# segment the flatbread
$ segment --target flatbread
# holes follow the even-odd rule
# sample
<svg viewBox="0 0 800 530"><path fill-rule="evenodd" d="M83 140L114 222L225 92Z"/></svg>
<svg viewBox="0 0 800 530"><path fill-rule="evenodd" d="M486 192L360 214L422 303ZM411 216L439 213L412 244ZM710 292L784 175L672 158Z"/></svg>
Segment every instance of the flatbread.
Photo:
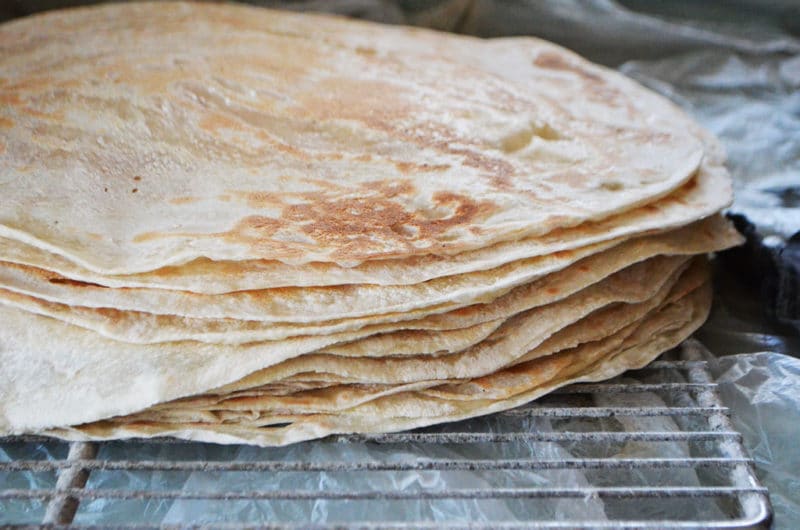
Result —
<svg viewBox="0 0 800 530"><path fill-rule="evenodd" d="M137 416L143 419L157 418L161 421L175 421L179 417L198 417L202 414L208 421L221 411L240 413L244 415L287 414L327 413L346 409L394 393L426 389L425 394L439 397L446 396L450 399L469 399L477 395L488 398L493 390L492 375L461 375L463 381L420 377L417 381L405 378L392 385L382 374L375 380L369 366L357 367L355 376L351 370L345 377L331 371L321 373L300 372L299 376L310 374L332 379L331 384L304 381L296 376L261 384L256 379L254 387L237 384L202 395L157 405ZM708 269L698 262L672 286L665 286L652 298L640 303L613 304L595 312L560 330L526 353L517 353L514 359L497 369L508 371L510 366L518 365L579 346L584 343L601 340L639 322L661 306L677 301L703 285L708 279ZM496 350L503 347L501 340L495 343ZM233 416L218 416L226 421ZM350 362L342 359L341 364Z"/></svg>
<svg viewBox="0 0 800 530"><path fill-rule="evenodd" d="M586 317L593 312L614 303L638 304L649 300L656 306L665 298L685 267L678 267L665 277L659 276L646 286L633 283L610 290L600 282L564 300L514 315L484 340L468 349L448 355L387 357L343 357L327 354L307 354L253 373L236 382L219 388L216 392L223 394L279 381L298 374L320 372L364 383L389 384L409 383L427 380L441 380L471 378L489 374L512 362L560 330ZM700 272L692 275L691 281L701 284L708 272Z"/></svg>
<svg viewBox="0 0 800 530"><path fill-rule="evenodd" d="M366 262L356 267L342 267L335 264L314 262L300 266L292 266L274 260L218 261L199 259L180 266L167 267L146 273L110 276L96 273L76 265L62 257L14 240L0 237L0 261L31 266L34 272L49 279L61 277L116 288L144 287L212 294L280 287L297 287L353 284L394 285L410 285L442 277L496 268L511 262L583 248L603 248L633 236L677 228L697 219L706 217L729 205L732 197L730 181L724 168L710 166L704 162L697 176L670 196L640 208L596 222L583 224L574 228L554 231L542 236L500 243L488 247L451 256L428 255Z"/></svg>
<svg viewBox="0 0 800 530"><path fill-rule="evenodd" d="M719 217L714 217L678 230L631 240L604 251L596 246L509 264L498 269L439 279L413 286L380 286L358 285L342 287L279 289L233 293L226 295L206 295L150 289L111 289L78 283L28 268L5 264L0 269L0 304L9 304L88 328L118 340L144 343L177 340L236 343L283 339L291 336L329 334L360 329L365 326L409 321L515 295L514 287L529 284L528 291L538 290L539 303L544 304L576 291L628 265L657 254L695 254L719 250L741 243L741 237L727 221ZM416 325L386 325L381 331ZM482 320L451 327L465 327L487 321ZM13 291L39 300L14 295L6 291ZM103 308L97 312L90 307Z"/></svg>
<svg viewBox="0 0 800 530"><path fill-rule="evenodd" d="M647 90L632 84L592 115L573 113L552 86L501 77L458 59L463 43L479 51L482 40L429 32L425 35L440 42L442 53L396 51L415 41L421 30L380 27L382 37L369 48L320 37L320 26L330 23L349 34L370 31L367 24L232 5L142 3L105 5L27 17L0 26L2 84L0 184L26 180L28 186L2 185L4 206L0 214L0 236L30 244L105 275L143 272L202 258L221 260L269 259L298 265L319 261L353 266L363 261L431 254L452 255L625 212L669 194L693 177L703 158L703 139L667 126L673 118L640 120L618 110ZM537 69L562 71L550 44ZM664 105L651 109L649 114L680 112ZM604 69L594 74L601 79L621 75ZM535 48L537 41L522 40L520 47ZM487 44L482 54L494 56L495 48Z"/></svg>
<svg viewBox="0 0 800 530"><path fill-rule="evenodd" d="M95 333L49 318L11 308L0 307L0 363L4 368L4 378L0 379L0 432L17 432L59 425L80 423L141 410L153 404L200 393L244 378L250 374L261 377L258 371L309 352L331 345L331 336L313 336L300 339L237 345L209 344L188 341L145 345L124 343L104 338ZM599 282L552 305L533 309L534 315L527 315L525 329L507 328L503 333L513 343L544 339L552 333L594 310L615 301L638 301L652 296L675 268L668 264L676 258L663 258L660 264L650 269L647 283L635 277L644 271L622 271L606 284ZM457 377L462 365L451 360L449 366L443 365L440 376ZM484 362L497 366L497 355L513 355L513 351L503 352L498 350L497 354L483 353ZM376 359L376 368L387 373L389 360ZM326 356L322 355L312 361L316 370L325 371L322 363ZM420 363L420 371L430 367L432 363ZM426 371L428 378L436 378L437 372ZM474 369L473 363L467 363L466 369Z"/></svg>
<svg viewBox="0 0 800 530"><path fill-rule="evenodd" d="M660 354L685 340L707 317L711 299L711 286L707 283L704 288L696 290L645 320L603 340L585 344L563 353L547 356L526 365L513 368L513 373L501 372L495 374L495 389L501 392L501 384L507 397L503 399L449 400L417 392L401 393L370 401L337 414L277 415L233 423L163 423L155 421L126 422L126 418L52 430L46 433L62 438L74 440L94 440L164 436L216 443L244 443L266 446L283 445L339 433L400 431L438 423L460 420L513 408L570 383L606 380L627 370L644 366Z"/></svg>

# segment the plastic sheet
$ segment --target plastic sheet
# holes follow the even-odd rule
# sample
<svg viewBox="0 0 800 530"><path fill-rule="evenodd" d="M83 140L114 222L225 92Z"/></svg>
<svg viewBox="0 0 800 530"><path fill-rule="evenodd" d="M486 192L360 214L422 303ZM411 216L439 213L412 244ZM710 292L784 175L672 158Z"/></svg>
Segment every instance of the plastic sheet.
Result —
<svg viewBox="0 0 800 530"><path fill-rule="evenodd" d="M784 355L768 352L720 357L711 363L712 372L720 385L719 390L725 404L735 410L731 420L744 437L744 442L756 464L758 477L768 487L775 514L775 528L795 529L800 527L800 454L797 441L800 422L800 360Z"/></svg>

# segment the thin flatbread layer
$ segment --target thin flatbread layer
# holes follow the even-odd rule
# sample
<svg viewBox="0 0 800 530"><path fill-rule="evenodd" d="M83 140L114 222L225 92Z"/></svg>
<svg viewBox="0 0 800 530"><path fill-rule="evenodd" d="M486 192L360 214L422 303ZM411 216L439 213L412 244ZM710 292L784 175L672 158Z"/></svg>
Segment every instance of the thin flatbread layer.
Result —
<svg viewBox="0 0 800 530"><path fill-rule="evenodd" d="M507 398L492 400L448 400L416 392L397 394L371 401L336 414L268 416L245 423L165 423L146 421L126 423L124 418L73 427L49 430L47 434L71 440L94 440L167 436L214 443L243 443L267 446L283 445L339 433L371 433L400 431L440 423L460 420L513 408L570 383L606 380L627 370L643 367L661 353L679 344L701 325L707 316L711 299L710 285L706 285L651 316L639 325L633 324L630 333L621 332L596 342L584 344L566 352L547 356L520 367L514 367L512 376L502 372L496 374L495 389L505 386Z"/></svg>
<svg viewBox="0 0 800 530"><path fill-rule="evenodd" d="M488 303L469 306L450 313L436 314L416 320L367 325L350 330L326 334L296 335L275 340L239 340L225 335L225 331L236 326L237 321L207 322L191 319L176 319L180 322L189 322L195 326L205 325L206 329L202 336L208 344L250 344L256 342L266 351L283 348L288 343L308 344L327 352L345 356L373 356L431 353L439 351L457 351L480 340L493 331L507 318L522 311L556 302L584 289L587 283L611 291L625 286L631 282L651 282L653 278L662 278L682 264L698 247L674 255L648 258L618 271L603 267L593 268L589 265L609 265L596 259L580 267L576 273L560 278L552 275L530 284L523 285ZM112 339L135 344L153 342L136 340L153 321L165 327L165 320L172 325L176 336L189 340L194 339L193 327L186 328L172 323L173 317L145 315L109 309L82 308L51 302L0 288L0 304L45 316L97 332ZM129 327L139 332L134 339L118 330L125 331ZM703 250L711 250L717 247L705 246ZM159 340L154 342L175 342L175 340ZM254 334L246 335L246 339L253 339ZM223 340L209 340L218 337Z"/></svg>
<svg viewBox="0 0 800 530"><path fill-rule="evenodd" d="M465 350L447 355L430 356L374 357L345 358L334 355L315 353L297 357L253 373L240 380L217 389L216 393L223 394L276 382L300 374L319 372L357 382L373 384L397 384L424 381L472 378L491 373L516 360L522 355L564 328L611 304L625 303L638 304L649 301L655 306L666 297L686 265L675 269L665 277L656 278L646 287L634 284L618 290L598 288L598 284L559 302L514 315L484 340ZM686 282L702 283L708 273L701 270L693 273Z"/></svg>
<svg viewBox="0 0 800 530"><path fill-rule="evenodd" d="M211 342L247 342L278 339L293 336L351 331L368 325L414 320L493 300L513 292L514 288L541 278L535 286L552 295L542 303L554 300L560 292L579 289L631 263L655 254L691 254L719 250L740 243L742 238L729 223L720 217L713 217L675 231L634 239L602 252L595 246L508 264L497 269L438 279L412 286L376 286L362 285L309 288L286 288L215 295L203 295L154 289L112 289L77 283L28 268L5 264L0 267L0 288L71 307L51 307L37 311L89 328L116 339L131 342L158 342L187 339ZM21 297L0 293L0 303L19 305Z"/></svg>
<svg viewBox="0 0 800 530"><path fill-rule="evenodd" d="M4 368L4 378L0 379L0 432L16 432L58 425L80 423L141 410L153 404L200 393L237 381L283 361L330 345L330 336L306 337L302 339L238 345L208 344L189 341L143 345L122 343L56 320L11 308L0 307L0 316L5 324L0 329L0 363ZM518 331L527 334L516 341L542 339L595 309L616 301L634 301L651 297L674 268L660 274L655 269L648 282L632 281L622 270L609 287L600 282L554 304L533 310L542 316L531 327ZM458 377L460 364L442 367L442 376ZM323 355L313 361L320 364L327 357ZM488 362L497 363L488 352ZM436 377L436 372L428 372L428 377Z"/></svg>
<svg viewBox="0 0 800 530"><path fill-rule="evenodd" d="M516 261L601 244L597 248L616 243L623 239L652 232L673 229L708 216L729 205L732 198L730 180L722 167L713 168L704 162L697 177L669 196L641 208L596 222L586 223L570 229L556 230L542 236L500 243L484 248L449 256L427 255L402 259L370 261L354 267L343 267L335 264L316 262L298 266L291 266L275 260L219 261L200 259L178 266L167 267L140 274L111 276L96 273L76 265L64 258L18 241L0 237L0 261L29 266L46 272L41 275L55 278L59 276L77 281L117 288L137 287L187 291L205 294L216 294L281 287L301 287L350 284L407 285L447 276L491 269Z"/></svg>
<svg viewBox="0 0 800 530"><path fill-rule="evenodd" d="M294 378L272 381L264 385L230 391L217 391L157 405L135 416L141 419L175 422L179 417L190 418L194 421L229 421L237 412L245 415L329 413L349 408L394 393L426 389L425 394L452 399L472 399L476 396L491 397L492 388L490 375L466 380L421 379L417 381L404 380L401 384L388 384L383 377L377 382L371 379L368 369L354 378L352 373L345 377L348 383L324 385L318 382L310 383ZM707 267L699 262L685 273L670 289L666 286L650 299L639 303L612 304L589 315L557 332L530 351L518 355L516 359L497 369L508 371L510 366L531 362L536 359L570 349L587 342L598 341L646 318L647 314L665 305L676 301L702 286L708 279Z"/></svg>
<svg viewBox="0 0 800 530"><path fill-rule="evenodd" d="M0 234L69 258L87 269L112 274L140 272L203 258L232 260L270 259L298 265L318 261L352 265L369 260L429 254L452 254L596 220L646 204L677 189L695 173L705 152L702 140L668 125L675 119L634 119L619 110L647 89L632 84L615 94L612 104L590 115L572 112L553 87L497 75L454 59L463 42L478 50L482 41L458 35L425 33L454 53L395 52L422 31L385 27L371 49L318 37L327 17L293 14L235 5L194 3L131 3L50 12L0 25L0 65L5 81L0 88L2 128ZM351 34L371 26L339 19L335 24ZM538 69L563 71L561 63L539 61ZM678 109L661 105L649 113L679 114ZM608 70L598 70L598 79L621 75ZM536 41L522 40L520 47L537 47ZM484 56L497 51L487 42ZM23 177L29 186L11 185Z"/></svg>

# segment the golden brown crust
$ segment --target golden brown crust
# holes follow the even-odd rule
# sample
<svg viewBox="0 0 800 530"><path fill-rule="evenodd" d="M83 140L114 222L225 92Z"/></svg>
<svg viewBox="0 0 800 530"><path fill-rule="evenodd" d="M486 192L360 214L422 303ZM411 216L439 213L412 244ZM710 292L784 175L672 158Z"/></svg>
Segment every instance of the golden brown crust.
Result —
<svg viewBox="0 0 800 530"><path fill-rule="evenodd" d="M111 5L39 15L0 26L0 145L1 235L41 247L103 274L140 272L201 257L216 259L271 259L293 264L332 262L351 265L368 260L457 253L606 217L663 197L689 179L700 163L704 143L681 127L683 116L663 101L641 110L634 102L639 96L658 99L634 84L621 89L617 74L584 65L565 51L528 38L514 45L402 28L392 28L321 16L305 16L234 5L147 3ZM509 56L527 54L526 74L502 77L488 67L491 58ZM616 95L613 99L582 108L602 86ZM591 81L591 90L572 86Z"/></svg>

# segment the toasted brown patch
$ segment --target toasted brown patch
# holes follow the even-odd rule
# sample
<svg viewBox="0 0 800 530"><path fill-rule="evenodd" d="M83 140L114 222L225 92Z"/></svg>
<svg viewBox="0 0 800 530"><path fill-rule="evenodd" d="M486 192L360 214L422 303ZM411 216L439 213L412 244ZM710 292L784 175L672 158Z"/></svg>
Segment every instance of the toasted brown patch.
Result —
<svg viewBox="0 0 800 530"><path fill-rule="evenodd" d="M433 194L431 208L407 211L402 203L404 198L413 195L416 190L410 181L383 180L361 184L359 196L343 197L325 190L305 193L233 192L235 196L243 199L252 207L281 207L280 217L257 215L245 217L229 230L221 233L205 234L180 232L176 233L142 233L134 237L134 242L145 242L155 239L173 237L221 237L231 242L246 245L254 249L278 249L290 255L302 255L303 249L309 243L284 241L277 236L279 231L288 227L296 227L312 241L318 244L330 244L338 249L333 258L349 259L388 254L387 248L409 250L413 248L411 241L424 240L435 244L455 227L466 226L493 213L498 207L490 201L477 201L460 193L440 192Z"/></svg>
<svg viewBox="0 0 800 530"><path fill-rule="evenodd" d="M395 161L394 164L398 170L405 174L410 173L439 172L447 170L451 167L449 164L428 164L426 163L420 164L402 161Z"/></svg>
<svg viewBox="0 0 800 530"><path fill-rule="evenodd" d="M534 64L543 68L555 70L568 71L576 74L588 81L599 83L604 83L603 79L599 76L566 59L562 55L547 51L539 54L534 61Z"/></svg>
<svg viewBox="0 0 800 530"><path fill-rule="evenodd" d="M0 94L0 104L8 105L13 106L20 106L23 102L19 95L13 92L5 92Z"/></svg>
<svg viewBox="0 0 800 530"><path fill-rule="evenodd" d="M89 287L108 288L96 283L80 281L66 278L56 277L54 278L49 278L48 280L50 283L68 285L74 287Z"/></svg>
<svg viewBox="0 0 800 530"><path fill-rule="evenodd" d="M200 200L198 197L187 196L183 197L180 197L172 199L169 201L171 204L178 205L187 204L196 202Z"/></svg>

